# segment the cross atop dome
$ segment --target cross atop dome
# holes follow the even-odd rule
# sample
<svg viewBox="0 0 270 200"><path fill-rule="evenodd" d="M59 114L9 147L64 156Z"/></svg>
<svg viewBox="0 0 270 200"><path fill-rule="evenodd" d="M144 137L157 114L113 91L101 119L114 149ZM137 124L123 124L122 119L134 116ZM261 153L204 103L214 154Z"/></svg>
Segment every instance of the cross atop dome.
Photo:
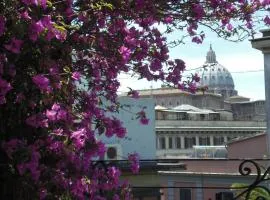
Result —
<svg viewBox="0 0 270 200"><path fill-rule="evenodd" d="M206 59L206 63L217 63L216 59L216 55L212 48L212 46L210 43L210 48L208 52L207 53Z"/></svg>

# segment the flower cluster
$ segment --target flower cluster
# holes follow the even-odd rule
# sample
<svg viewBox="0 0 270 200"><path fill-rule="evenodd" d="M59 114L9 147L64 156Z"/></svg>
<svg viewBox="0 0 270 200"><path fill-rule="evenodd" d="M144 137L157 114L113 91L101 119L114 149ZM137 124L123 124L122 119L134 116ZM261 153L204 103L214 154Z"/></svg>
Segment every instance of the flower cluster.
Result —
<svg viewBox="0 0 270 200"><path fill-rule="evenodd" d="M137 117L142 125L147 125L149 123L149 119L148 119L144 110L141 110L141 111L137 113Z"/></svg>
<svg viewBox="0 0 270 200"><path fill-rule="evenodd" d="M132 153L134 154L129 154L128 157L129 162L130 160L131 165L131 169L134 174L138 174L139 172L139 167L140 169L139 162L139 155L136 153Z"/></svg>
<svg viewBox="0 0 270 200"><path fill-rule="evenodd" d="M94 160L104 157L106 149L102 141L97 140L97 135L124 137L128 134L121 121L113 117L119 106L117 92L120 85L119 74L123 73L135 75L142 79L166 82L172 86L191 92L196 92L196 82L200 81L196 73L188 80L182 80L182 74L186 67L185 62L180 59L171 59L169 55L169 44L165 35L159 29L159 24L166 26L166 34L176 29L188 34L193 42L201 44L206 36L200 29L201 25L212 28L222 36L226 38L245 33L252 33L255 21L253 17L256 11L269 9L270 0L230 1L223 0L187 1L163 0L105 1L94 0L88 1L76 0L3 0L0 3L0 113L1 155L6 155L4 161L7 166L4 183L11 190L17 185L19 194L27 193L32 195L31 199L128 199L129 195L128 185L119 181L120 171L115 167L110 167L106 170L95 167ZM138 155L132 154L129 158L133 172L138 173L139 168ZM149 124L149 120L143 110L137 114L138 121L143 125ZM134 98L138 98L138 92L131 89L129 95ZM265 15L259 21L270 24L269 17ZM12 194L14 190L6 193Z"/></svg>

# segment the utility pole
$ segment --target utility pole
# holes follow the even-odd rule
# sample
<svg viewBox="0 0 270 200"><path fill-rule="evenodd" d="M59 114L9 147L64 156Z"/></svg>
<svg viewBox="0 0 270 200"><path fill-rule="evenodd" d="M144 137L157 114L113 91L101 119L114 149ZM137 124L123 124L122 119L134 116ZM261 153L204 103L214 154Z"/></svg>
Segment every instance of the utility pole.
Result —
<svg viewBox="0 0 270 200"><path fill-rule="evenodd" d="M252 47L261 51L263 51L262 52L264 56L264 68L265 88L265 102L266 108L265 106L266 112L267 132L266 131L267 137L267 158L270 158L270 29L264 29L266 30L261 30L262 35L263 34L261 38L252 39L251 41Z"/></svg>

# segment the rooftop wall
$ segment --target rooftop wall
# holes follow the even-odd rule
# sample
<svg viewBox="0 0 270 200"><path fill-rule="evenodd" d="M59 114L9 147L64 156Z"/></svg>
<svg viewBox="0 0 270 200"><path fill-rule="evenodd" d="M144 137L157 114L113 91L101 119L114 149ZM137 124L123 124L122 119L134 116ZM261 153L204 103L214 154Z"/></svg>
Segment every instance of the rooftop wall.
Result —
<svg viewBox="0 0 270 200"><path fill-rule="evenodd" d="M265 130L266 128L266 122L256 121L200 121L182 120L157 120L156 123L156 128L187 128L187 127L191 128L195 128L195 129L199 127L211 129L216 128L216 129L220 128L235 129L239 128L242 129L253 130L251 129L260 130Z"/></svg>
<svg viewBox="0 0 270 200"><path fill-rule="evenodd" d="M228 154L228 158L251 158L264 159L267 154L267 141L266 134L261 134L263 135L259 135L252 137L247 138L232 142L228 144L227 145ZM252 148L247 148L247 147L251 147Z"/></svg>

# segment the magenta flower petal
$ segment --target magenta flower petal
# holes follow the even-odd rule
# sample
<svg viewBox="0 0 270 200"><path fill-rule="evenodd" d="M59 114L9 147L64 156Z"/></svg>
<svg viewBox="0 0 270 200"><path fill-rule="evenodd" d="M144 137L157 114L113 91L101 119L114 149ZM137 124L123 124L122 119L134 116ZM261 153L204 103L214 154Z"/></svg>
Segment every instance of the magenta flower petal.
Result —
<svg viewBox="0 0 270 200"><path fill-rule="evenodd" d="M9 44L3 46L6 48L6 49L16 54L19 54L21 52L21 48L23 44L23 41L15 38L13 37L10 42Z"/></svg>

